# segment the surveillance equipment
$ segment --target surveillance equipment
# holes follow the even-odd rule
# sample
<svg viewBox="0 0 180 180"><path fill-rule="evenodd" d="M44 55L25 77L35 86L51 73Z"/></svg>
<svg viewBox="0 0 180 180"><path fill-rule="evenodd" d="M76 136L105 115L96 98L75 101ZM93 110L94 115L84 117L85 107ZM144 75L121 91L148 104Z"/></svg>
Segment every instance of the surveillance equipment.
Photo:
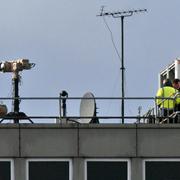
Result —
<svg viewBox="0 0 180 180"><path fill-rule="evenodd" d="M79 119L78 122L83 123L90 123L95 115L96 113L95 97L94 96L91 92L86 92L88 93L85 93L81 101L80 106L80 117L83 117Z"/></svg>
<svg viewBox="0 0 180 180"><path fill-rule="evenodd" d="M68 94L64 89L60 94L60 117L61 115L61 109L63 113L63 117L66 117L66 99L68 98Z"/></svg>
<svg viewBox="0 0 180 180"><path fill-rule="evenodd" d="M60 94L61 97L66 97L67 98L68 97L68 93L64 90L62 90L62 92Z"/></svg>
<svg viewBox="0 0 180 180"><path fill-rule="evenodd" d="M33 123L26 115L24 112L20 112L19 109L20 100L19 99L19 87L18 87L21 75L20 77L19 72L24 70L28 70L34 67L36 65L33 63L29 63L29 60L27 59L16 59L16 60L0 62L0 71L4 72L2 73L10 72L14 75L12 76L13 92L13 110L14 110L13 112L9 112L6 116L9 118L10 117L14 118L14 123L19 123L19 118L23 119L21 118L27 119L31 122ZM0 123L6 118L6 117L0 121ZM4 114L5 112L4 110L4 112L2 111Z"/></svg>
<svg viewBox="0 0 180 180"><path fill-rule="evenodd" d="M29 60L27 59L19 59L15 60L2 62L0 64L0 71L5 72L17 72L25 70L28 70L35 66L35 64L33 63L29 63Z"/></svg>

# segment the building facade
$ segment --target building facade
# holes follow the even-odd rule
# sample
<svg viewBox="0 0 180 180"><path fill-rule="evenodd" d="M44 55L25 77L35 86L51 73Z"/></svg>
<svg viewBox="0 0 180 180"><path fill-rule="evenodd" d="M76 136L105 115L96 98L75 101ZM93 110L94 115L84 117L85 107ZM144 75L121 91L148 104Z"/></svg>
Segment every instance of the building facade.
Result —
<svg viewBox="0 0 180 180"><path fill-rule="evenodd" d="M98 179L109 180L166 180L180 180L180 124L83 124L0 124L0 179L5 180L38 180L42 179L47 180L94 180Z"/></svg>

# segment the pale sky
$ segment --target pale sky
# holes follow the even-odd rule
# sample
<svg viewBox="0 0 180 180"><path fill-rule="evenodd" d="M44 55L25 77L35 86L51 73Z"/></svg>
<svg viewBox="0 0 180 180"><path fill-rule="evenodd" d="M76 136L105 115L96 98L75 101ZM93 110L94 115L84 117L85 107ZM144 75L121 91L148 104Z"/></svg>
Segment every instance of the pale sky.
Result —
<svg viewBox="0 0 180 180"><path fill-rule="evenodd" d="M143 0L93 0L89 1L83 0L78 0L74 1L70 0L0 0L0 57L1 61L9 60L19 58L26 58L37 65L31 70L22 72L22 84L20 87L20 97L58 97L60 92L65 89L68 92L70 97L80 97L89 90L97 97L117 97L121 96L121 75L120 71L121 63L112 45L110 34L103 21L102 17L95 16L100 12L101 5L105 5L105 11L116 11L138 9L148 9L147 13L134 14L132 17L125 18L125 56L124 58L126 71L125 96L130 97L151 97L155 96L158 86L158 73L175 59L180 56L179 51L180 13L179 9L180 5L180 1L176 0L172 1L156 0L147 1ZM29 101L20 105L20 110L25 112L28 115L58 115L58 101L54 102L43 101L42 103L35 101ZM11 73L1 74L0 75L1 88L0 97L10 97L12 92L11 77ZM99 115L107 115L106 112L115 115L120 115L120 102L116 103L116 107L112 106L113 102L97 103ZM114 19L111 17L106 17L107 22L112 32L117 47L120 52L120 32L120 19ZM145 102L137 101L126 106L126 113L129 115L136 115L138 106L141 106L145 112L154 102ZM69 107L68 111L69 115L79 113L79 101L75 106ZM11 112L11 103L8 102L8 108Z"/></svg>

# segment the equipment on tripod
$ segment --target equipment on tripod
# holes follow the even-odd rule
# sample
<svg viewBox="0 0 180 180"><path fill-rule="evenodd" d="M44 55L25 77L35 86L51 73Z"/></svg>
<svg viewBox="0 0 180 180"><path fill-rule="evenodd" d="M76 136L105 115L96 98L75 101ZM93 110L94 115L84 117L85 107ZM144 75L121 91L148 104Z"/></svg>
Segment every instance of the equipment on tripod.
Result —
<svg viewBox="0 0 180 180"><path fill-rule="evenodd" d="M12 78L13 90L13 112L8 113L0 122L1 122L5 119L13 119L14 121L14 123L19 123L19 120L22 119L27 119L32 123L34 122L29 118L28 118L26 114L24 112L20 112L19 109L20 100L19 99L19 86L18 86L20 81L20 77L19 72L24 70L28 70L34 67L36 65L33 63L29 63L29 60L27 59L16 59L16 60L0 62L0 71L2 71L4 73L8 73L8 72L13 74Z"/></svg>

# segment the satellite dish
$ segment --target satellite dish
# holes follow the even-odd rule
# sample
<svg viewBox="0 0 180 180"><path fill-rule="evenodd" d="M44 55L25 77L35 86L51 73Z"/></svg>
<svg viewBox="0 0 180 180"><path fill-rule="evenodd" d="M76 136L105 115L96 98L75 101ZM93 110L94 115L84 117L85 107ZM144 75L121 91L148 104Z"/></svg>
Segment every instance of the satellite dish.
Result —
<svg viewBox="0 0 180 180"><path fill-rule="evenodd" d="M81 123L90 123L93 117L95 116L96 110L95 98L93 94L90 92L86 92L88 93L85 93L82 100L81 99L80 108L80 117L83 117L79 119L78 121ZM82 118L84 117L88 117L86 118Z"/></svg>

